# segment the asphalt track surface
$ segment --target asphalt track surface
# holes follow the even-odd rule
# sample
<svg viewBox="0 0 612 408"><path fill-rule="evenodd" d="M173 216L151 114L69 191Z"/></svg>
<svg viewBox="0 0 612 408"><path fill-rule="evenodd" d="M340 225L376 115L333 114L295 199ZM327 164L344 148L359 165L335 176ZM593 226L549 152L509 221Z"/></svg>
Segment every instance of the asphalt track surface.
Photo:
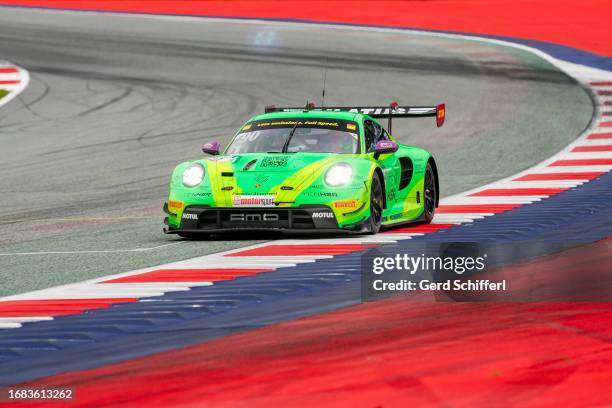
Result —
<svg viewBox="0 0 612 408"><path fill-rule="evenodd" d="M319 104L323 78L327 70L326 104L386 104L395 99L403 104L428 105L446 101L448 109L447 125L440 130L427 120L396 122L393 134L402 142L429 148L438 159L444 196L475 187L522 170L557 152L587 127L593 114L588 94L578 84L538 57L511 48L477 42L398 33L286 24L84 14L0 8L0 56L29 70L32 79L27 90L0 111L0 280L0 295L11 294L230 249L275 236L223 237L192 243L160 234L161 208L172 168L182 160L198 157L201 143L219 138L225 145L237 127L268 104L300 105L311 99Z"/></svg>

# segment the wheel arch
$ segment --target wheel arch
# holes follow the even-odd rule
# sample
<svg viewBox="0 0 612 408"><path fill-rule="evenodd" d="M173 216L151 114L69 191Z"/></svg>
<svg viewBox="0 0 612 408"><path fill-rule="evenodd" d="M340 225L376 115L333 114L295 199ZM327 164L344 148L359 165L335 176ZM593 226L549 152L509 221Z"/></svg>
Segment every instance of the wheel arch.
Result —
<svg viewBox="0 0 612 408"><path fill-rule="evenodd" d="M387 207L386 189L386 185L383 171L380 167L376 166L373 173L371 174L378 174L380 180L382 185L383 201L383 209L386 209Z"/></svg>
<svg viewBox="0 0 612 408"><path fill-rule="evenodd" d="M437 166L435 160L431 155L428 160L428 164L430 164L434 173L435 178L436 198L436 204L435 202L436 209L439 205L440 193L439 182L438 171Z"/></svg>

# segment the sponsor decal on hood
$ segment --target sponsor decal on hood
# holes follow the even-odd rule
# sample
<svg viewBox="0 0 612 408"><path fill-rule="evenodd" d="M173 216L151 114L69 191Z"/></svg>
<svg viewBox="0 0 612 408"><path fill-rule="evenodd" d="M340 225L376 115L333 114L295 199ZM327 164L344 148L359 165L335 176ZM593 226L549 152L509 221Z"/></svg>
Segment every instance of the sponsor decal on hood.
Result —
<svg viewBox="0 0 612 408"><path fill-rule="evenodd" d="M271 195L233 195L233 207L274 207L274 202L275 196L270 194Z"/></svg>

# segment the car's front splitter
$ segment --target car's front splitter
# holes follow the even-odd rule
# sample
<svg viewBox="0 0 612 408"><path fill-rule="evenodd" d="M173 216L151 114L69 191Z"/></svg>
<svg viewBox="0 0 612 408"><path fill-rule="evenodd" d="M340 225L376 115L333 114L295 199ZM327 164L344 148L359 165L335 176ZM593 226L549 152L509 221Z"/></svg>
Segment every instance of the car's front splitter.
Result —
<svg viewBox="0 0 612 408"><path fill-rule="evenodd" d="M304 205L299 207L283 208L272 207L236 208L221 208L205 206L189 206L182 212L180 227L170 225L165 219L164 233L187 233L191 234L200 233L216 233L234 231L293 231L319 233L333 232L363 233L368 232L364 221L349 225L340 226L333 211L329 207L320 205ZM169 213L165 204L164 210Z"/></svg>

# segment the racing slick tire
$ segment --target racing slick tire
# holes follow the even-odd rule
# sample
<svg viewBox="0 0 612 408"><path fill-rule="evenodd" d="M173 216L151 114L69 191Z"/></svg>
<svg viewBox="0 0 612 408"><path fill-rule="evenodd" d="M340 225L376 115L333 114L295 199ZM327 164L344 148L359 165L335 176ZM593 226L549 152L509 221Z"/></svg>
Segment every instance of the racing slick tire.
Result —
<svg viewBox="0 0 612 408"><path fill-rule="evenodd" d="M380 231L382 223L382 215L384 203L383 194L384 194L382 184L379 175L375 172L372 179L370 191L370 216L368 220L368 234L376 234Z"/></svg>
<svg viewBox="0 0 612 408"><path fill-rule="evenodd" d="M424 180L424 220L426 224L431 223L434 218L437 198L438 193L436 189L436 184L435 173L430 163L428 163L426 168Z"/></svg>

